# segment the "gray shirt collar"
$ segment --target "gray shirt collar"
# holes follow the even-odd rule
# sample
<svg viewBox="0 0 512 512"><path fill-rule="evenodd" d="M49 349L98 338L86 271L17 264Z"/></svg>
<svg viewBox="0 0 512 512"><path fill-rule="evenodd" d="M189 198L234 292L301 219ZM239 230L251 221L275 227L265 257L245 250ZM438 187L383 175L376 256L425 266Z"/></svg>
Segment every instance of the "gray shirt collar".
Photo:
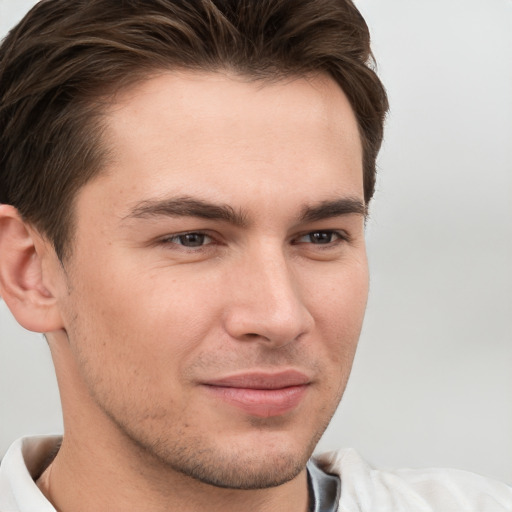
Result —
<svg viewBox="0 0 512 512"><path fill-rule="evenodd" d="M309 512L336 512L338 508L338 504L340 499L341 485L340 477L329 474L324 471L311 459L307 465L309 491L310 501Z"/></svg>

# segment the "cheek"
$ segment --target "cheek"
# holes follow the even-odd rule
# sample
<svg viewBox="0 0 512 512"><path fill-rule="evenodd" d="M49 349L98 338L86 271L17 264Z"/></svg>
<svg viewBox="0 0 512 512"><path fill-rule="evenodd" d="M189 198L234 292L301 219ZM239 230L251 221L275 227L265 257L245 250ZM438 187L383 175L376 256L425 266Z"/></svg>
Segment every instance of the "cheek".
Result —
<svg viewBox="0 0 512 512"><path fill-rule="evenodd" d="M311 307L316 320L316 326L323 341L324 348L327 352L326 358L334 367L344 371L351 365L358 342L365 313L368 294L368 274L367 267L364 263L356 265L349 269L335 273L331 275L330 284L312 295L312 303Z"/></svg>
<svg viewBox="0 0 512 512"><path fill-rule="evenodd" d="M214 327L216 301L211 301L202 281L197 278L180 278L165 270L146 274L131 268L129 272L119 268L111 273L111 278L89 277L76 284L74 294L77 299L74 309L80 320L76 337L89 353L83 355L101 366L106 359L117 362L109 367L123 368L154 384L165 377L168 381L170 374L177 376L194 356L203 341Z"/></svg>
<svg viewBox="0 0 512 512"><path fill-rule="evenodd" d="M343 268L327 269L324 275L312 275L310 280L305 283L304 292L308 300L310 309L315 312L315 317L320 318L325 322L332 324L343 330L351 330L362 321L366 307L369 283L368 270L365 260Z"/></svg>

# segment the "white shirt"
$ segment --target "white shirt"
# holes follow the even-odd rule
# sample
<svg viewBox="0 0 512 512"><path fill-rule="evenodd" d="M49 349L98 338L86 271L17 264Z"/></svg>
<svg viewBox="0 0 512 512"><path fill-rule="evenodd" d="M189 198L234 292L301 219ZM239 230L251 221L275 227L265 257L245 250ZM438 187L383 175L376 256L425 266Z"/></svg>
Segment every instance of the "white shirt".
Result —
<svg viewBox="0 0 512 512"><path fill-rule="evenodd" d="M440 469L414 470L410 469L387 471L371 468L354 450L341 450L316 457L317 464L327 472L339 475L341 482L341 494L338 512L512 512L512 487L502 483L464 471ZM47 501L34 482L34 478L39 475L48 457L59 441L59 436L23 438L17 441L9 449L0 466L0 512L56 512L53 506Z"/></svg>

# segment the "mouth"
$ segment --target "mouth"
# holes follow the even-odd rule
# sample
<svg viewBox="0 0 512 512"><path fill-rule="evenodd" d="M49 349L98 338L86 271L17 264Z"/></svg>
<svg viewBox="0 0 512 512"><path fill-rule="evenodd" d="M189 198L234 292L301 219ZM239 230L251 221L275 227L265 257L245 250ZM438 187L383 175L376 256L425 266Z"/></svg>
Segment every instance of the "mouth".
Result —
<svg viewBox="0 0 512 512"><path fill-rule="evenodd" d="M311 383L310 379L304 373L294 370L289 370L276 373L250 372L225 377L203 383L206 390L220 400L231 406L235 407L252 416L265 418L283 415L292 411L299 405L305 396Z"/></svg>

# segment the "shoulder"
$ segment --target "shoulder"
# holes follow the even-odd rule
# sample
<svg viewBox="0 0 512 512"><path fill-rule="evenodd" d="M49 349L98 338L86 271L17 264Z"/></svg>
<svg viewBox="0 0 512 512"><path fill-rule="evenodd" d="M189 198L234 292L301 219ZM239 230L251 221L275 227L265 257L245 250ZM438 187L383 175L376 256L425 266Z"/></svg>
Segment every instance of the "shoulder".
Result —
<svg viewBox="0 0 512 512"><path fill-rule="evenodd" d="M339 475L342 483L341 498L339 508L339 512L428 512L512 512L512 487L500 482L465 471L450 469L413 469L383 470L374 468L362 459L356 451L348 449L315 456L316 462L324 471Z"/></svg>

